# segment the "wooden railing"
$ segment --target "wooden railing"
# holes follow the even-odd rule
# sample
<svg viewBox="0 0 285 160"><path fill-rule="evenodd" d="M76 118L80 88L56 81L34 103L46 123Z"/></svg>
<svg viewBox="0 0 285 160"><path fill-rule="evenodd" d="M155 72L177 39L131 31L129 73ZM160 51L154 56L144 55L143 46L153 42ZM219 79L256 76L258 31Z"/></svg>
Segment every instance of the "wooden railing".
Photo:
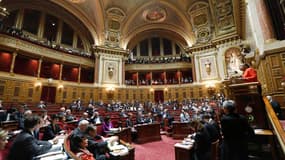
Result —
<svg viewBox="0 0 285 160"><path fill-rule="evenodd" d="M284 155L285 155L285 132L281 124L272 107L270 103L267 99L268 98L264 97L263 98L265 104L265 108L267 113L267 116L272 127L273 132L277 138L278 142L280 145L280 149L282 150Z"/></svg>

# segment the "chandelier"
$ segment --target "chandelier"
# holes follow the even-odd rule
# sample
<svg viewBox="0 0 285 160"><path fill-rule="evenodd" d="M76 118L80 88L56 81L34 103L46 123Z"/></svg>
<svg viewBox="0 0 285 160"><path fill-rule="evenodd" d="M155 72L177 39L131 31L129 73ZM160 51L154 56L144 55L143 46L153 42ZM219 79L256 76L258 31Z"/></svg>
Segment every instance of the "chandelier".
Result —
<svg viewBox="0 0 285 160"><path fill-rule="evenodd" d="M1 20L8 16L9 14L9 13L5 7L3 7L0 5L0 20ZM0 0L0 2L1 4L2 0Z"/></svg>

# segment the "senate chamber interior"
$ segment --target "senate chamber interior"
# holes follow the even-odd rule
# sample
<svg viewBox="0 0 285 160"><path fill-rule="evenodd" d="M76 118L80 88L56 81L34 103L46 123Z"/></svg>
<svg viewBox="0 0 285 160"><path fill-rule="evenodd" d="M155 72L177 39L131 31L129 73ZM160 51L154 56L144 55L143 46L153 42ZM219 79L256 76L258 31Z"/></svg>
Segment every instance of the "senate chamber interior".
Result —
<svg viewBox="0 0 285 160"><path fill-rule="evenodd" d="M285 10L285 0L279 0L0 0L0 160L63 160L67 159L82 160L246 160L285 160Z"/></svg>

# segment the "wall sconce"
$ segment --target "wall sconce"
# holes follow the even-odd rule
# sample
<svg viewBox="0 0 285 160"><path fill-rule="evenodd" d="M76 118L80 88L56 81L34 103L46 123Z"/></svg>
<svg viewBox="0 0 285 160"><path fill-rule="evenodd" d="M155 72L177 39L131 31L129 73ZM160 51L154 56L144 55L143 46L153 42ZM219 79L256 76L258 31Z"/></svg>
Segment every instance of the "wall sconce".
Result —
<svg viewBox="0 0 285 160"><path fill-rule="evenodd" d="M206 85L207 91L210 96L214 95L216 91L216 87L215 84L210 83Z"/></svg>
<svg viewBox="0 0 285 160"><path fill-rule="evenodd" d="M59 91L63 91L61 90L65 87L61 84L59 84L57 88L58 88Z"/></svg>
<svg viewBox="0 0 285 160"><path fill-rule="evenodd" d="M107 98L109 99L113 99L114 95L115 88L112 86L110 86L106 88L107 94Z"/></svg>
<svg viewBox="0 0 285 160"><path fill-rule="evenodd" d="M41 87L42 85L43 84L39 81L35 83L34 86L37 87Z"/></svg>
<svg viewBox="0 0 285 160"><path fill-rule="evenodd" d="M51 78L49 78L47 79L48 85L51 85L53 83L53 79Z"/></svg>
<svg viewBox="0 0 285 160"><path fill-rule="evenodd" d="M167 95L168 91L168 88L164 88L164 91Z"/></svg>
<svg viewBox="0 0 285 160"><path fill-rule="evenodd" d="M151 87L149 91L152 93L154 92L154 89L152 88Z"/></svg>

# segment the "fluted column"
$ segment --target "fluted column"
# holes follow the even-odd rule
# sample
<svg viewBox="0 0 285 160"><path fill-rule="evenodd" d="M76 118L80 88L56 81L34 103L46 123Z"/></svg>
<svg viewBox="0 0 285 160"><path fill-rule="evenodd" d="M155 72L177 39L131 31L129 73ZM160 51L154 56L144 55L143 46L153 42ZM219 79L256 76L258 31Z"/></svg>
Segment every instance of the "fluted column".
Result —
<svg viewBox="0 0 285 160"><path fill-rule="evenodd" d="M256 2L256 7L258 14L258 18L262 32L264 39L265 42L269 42L275 39L276 39L273 27L272 25L272 21L265 3L264 0L258 0L260 1Z"/></svg>
<svg viewBox="0 0 285 160"><path fill-rule="evenodd" d="M163 56L164 54L164 48L163 39L162 38L158 39L160 40L160 56Z"/></svg>
<svg viewBox="0 0 285 160"><path fill-rule="evenodd" d="M176 55L176 50L174 41L171 41L172 49L172 55Z"/></svg>
<svg viewBox="0 0 285 160"><path fill-rule="evenodd" d="M136 80L136 84L138 87L139 83L139 72L136 72L137 79Z"/></svg>
<svg viewBox="0 0 285 160"><path fill-rule="evenodd" d="M23 21L24 15L24 9L20 9L18 13L18 14L15 25L17 29L18 28L22 28Z"/></svg>
<svg viewBox="0 0 285 160"><path fill-rule="evenodd" d="M12 60L10 68L10 74L13 75L14 75L14 70L15 62L17 54L17 51L14 51L13 54Z"/></svg>
<svg viewBox="0 0 285 160"><path fill-rule="evenodd" d="M194 61L195 63L194 58L194 56L190 55L191 59L192 67L192 82L196 81L194 82L198 81L196 79L196 67Z"/></svg>
<svg viewBox="0 0 285 160"><path fill-rule="evenodd" d="M121 62L122 64L122 82L119 83L124 84L125 84L125 62L123 58Z"/></svg>
<svg viewBox="0 0 285 160"><path fill-rule="evenodd" d="M81 64L78 69L78 78L77 82L80 83L81 75Z"/></svg>
<svg viewBox="0 0 285 160"><path fill-rule="evenodd" d="M58 24L59 25L55 27L57 27L57 32L55 40L55 43L60 44L61 42L62 36L63 22L61 19Z"/></svg>
<svg viewBox="0 0 285 160"><path fill-rule="evenodd" d="M41 67L42 63L42 57L41 59L40 57L39 62L37 73L37 78L40 78Z"/></svg>
<svg viewBox="0 0 285 160"><path fill-rule="evenodd" d="M99 67L100 55L99 54L95 54L95 60L94 75L94 83L98 83L99 79Z"/></svg>
<svg viewBox="0 0 285 160"><path fill-rule="evenodd" d="M60 68L59 79L61 82L62 78L62 74L63 68L63 64L60 64Z"/></svg>
<svg viewBox="0 0 285 160"><path fill-rule="evenodd" d="M42 38L44 33L45 27L45 17L47 15L43 12L42 11L40 18L38 30L38 34L37 32L38 37Z"/></svg>
<svg viewBox="0 0 285 160"><path fill-rule="evenodd" d="M150 56L151 58L152 54L152 46L151 39L148 39L148 56Z"/></svg>
<svg viewBox="0 0 285 160"><path fill-rule="evenodd" d="M138 43L136 47L137 51L137 55L139 58L140 54L140 43Z"/></svg>

